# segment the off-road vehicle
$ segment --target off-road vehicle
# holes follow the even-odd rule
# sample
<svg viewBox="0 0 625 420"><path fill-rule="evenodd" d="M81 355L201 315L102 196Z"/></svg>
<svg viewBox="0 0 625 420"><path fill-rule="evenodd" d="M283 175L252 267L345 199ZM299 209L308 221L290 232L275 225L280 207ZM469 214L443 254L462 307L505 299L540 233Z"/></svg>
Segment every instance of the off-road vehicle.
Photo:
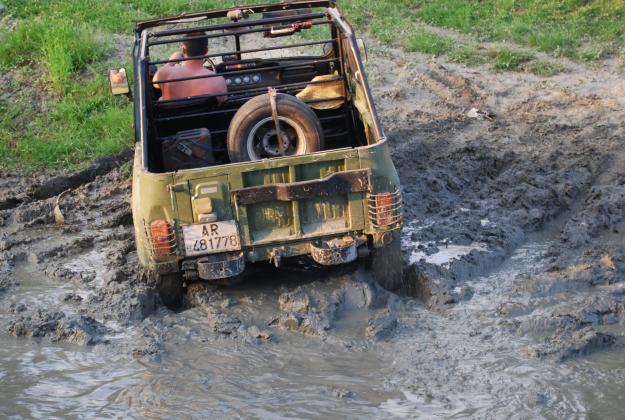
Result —
<svg viewBox="0 0 625 420"><path fill-rule="evenodd" d="M199 280L220 282L240 276L249 264L267 260L279 267L293 257L307 258L321 265L338 265L362 258L384 288L397 289L403 280L399 238L402 221L402 205L399 181L376 110L363 65L364 47L332 1L295 1L286 3L249 6L207 11L138 22L134 34L134 94L130 93L125 69L109 71L112 94L127 94L134 99L135 160L133 169L132 210L139 258L157 284L162 298L169 306L178 304L184 284ZM170 63L180 63L190 59L202 59L214 73L203 77L223 77L228 87L227 95L206 95L163 100L153 78L158 67ZM169 53L190 37L209 39L209 52L204 56L167 59ZM195 79L187 76L162 83L173 83Z"/></svg>

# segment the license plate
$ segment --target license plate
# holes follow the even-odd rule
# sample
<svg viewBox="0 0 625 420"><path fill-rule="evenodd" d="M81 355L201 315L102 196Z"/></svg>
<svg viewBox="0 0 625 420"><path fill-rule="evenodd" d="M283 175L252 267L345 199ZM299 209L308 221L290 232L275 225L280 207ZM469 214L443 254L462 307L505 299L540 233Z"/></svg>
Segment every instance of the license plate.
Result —
<svg viewBox="0 0 625 420"><path fill-rule="evenodd" d="M200 224L182 226L184 239L185 253L187 256L191 256L237 250L241 250L240 240L236 223L233 219L228 221L224 221Z"/></svg>

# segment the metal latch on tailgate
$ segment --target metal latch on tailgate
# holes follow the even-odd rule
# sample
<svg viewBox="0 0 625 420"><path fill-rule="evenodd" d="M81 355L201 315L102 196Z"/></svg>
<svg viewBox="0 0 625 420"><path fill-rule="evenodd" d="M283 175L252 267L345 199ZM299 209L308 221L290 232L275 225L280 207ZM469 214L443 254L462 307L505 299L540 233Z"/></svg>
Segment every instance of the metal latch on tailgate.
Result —
<svg viewBox="0 0 625 420"><path fill-rule="evenodd" d="M290 183L280 183L261 186L249 187L231 190L231 194L237 204L245 205L270 201L291 201L321 196L369 191L371 170L369 169L361 169L334 173L324 178L316 180L302 181Z"/></svg>

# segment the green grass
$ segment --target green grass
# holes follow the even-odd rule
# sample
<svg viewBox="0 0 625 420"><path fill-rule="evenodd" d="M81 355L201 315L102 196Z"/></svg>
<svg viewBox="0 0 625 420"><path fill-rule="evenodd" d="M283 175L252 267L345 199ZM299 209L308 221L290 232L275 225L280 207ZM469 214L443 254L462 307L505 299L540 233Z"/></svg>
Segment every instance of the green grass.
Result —
<svg viewBox="0 0 625 420"><path fill-rule="evenodd" d="M575 58L579 57L580 48L587 42L604 45L616 51L625 39L625 3L621 0L464 0L425 0L414 2L417 6L414 14L423 21L439 26L443 26L464 32L476 34L483 39L498 41L511 41L521 44L531 46L543 51Z"/></svg>
<svg viewBox="0 0 625 420"><path fill-rule="evenodd" d="M448 52L452 49L452 45L451 41L445 38L423 30L425 31L416 31L408 37L405 47L408 51L419 51L428 54L441 55Z"/></svg>
<svg viewBox="0 0 625 420"><path fill-rule="evenodd" d="M10 19L3 19L0 28L0 70L6 75L0 100L0 167L16 167L24 169L71 167L95 157L113 153L132 145L132 107L125 99L109 98L105 78L106 68L123 65L130 69L130 57L124 62L116 62L113 55L116 46L111 44L111 34L124 34L130 46L133 22L139 19L238 4L263 2L249 0L4 0ZM555 57L563 56L582 61L594 61L622 53L625 40L625 0L339 0L339 6L360 31L366 29L386 44L437 56L445 55L449 60L471 66L485 64L496 70L530 72L543 76L550 76L563 70L551 60L542 60L511 45L515 44L547 53ZM511 46L487 50L480 47L480 41L497 41ZM429 24L453 30L447 36L444 30L435 32L425 29ZM305 38L319 38L315 31L301 33Z"/></svg>
<svg viewBox="0 0 625 420"><path fill-rule="evenodd" d="M211 6L210 2L203 1L141 0L96 1L90 0L7 0L6 5L11 16L16 19L15 28L10 31L0 27L0 68L12 76L9 88L13 94L11 100L0 98L0 166L32 170L44 167L55 168L73 167L93 158L112 154L132 145L132 106L126 99L109 97L105 76L108 65L124 65L130 69L130 58L124 63L110 63L109 33L131 33L134 20L151 16L181 13L191 7ZM212 1L213 6L221 6L224 2Z"/></svg>
<svg viewBox="0 0 625 420"><path fill-rule="evenodd" d="M471 66L482 64L487 61L487 57L479 52L476 44L463 44L441 35L435 34L426 30L416 30L409 35L403 46L408 51L430 54L437 56L446 55L451 61L465 64Z"/></svg>
<svg viewBox="0 0 625 420"><path fill-rule="evenodd" d="M506 48L503 48L491 51L490 55L494 59L493 67L498 70L517 70L521 65L530 61L534 58L533 55L527 53Z"/></svg>
<svg viewBox="0 0 625 420"><path fill-rule="evenodd" d="M0 38L0 66L6 69L17 66L30 65L37 63L43 64L47 69L47 77L53 88L59 93L68 87L72 74L83 69L90 63L97 61L106 54L108 47L104 42L97 42L93 34L83 25L77 25L65 19L58 19L46 20L37 18L29 22L20 21L14 31L8 32Z"/></svg>
<svg viewBox="0 0 625 420"><path fill-rule="evenodd" d="M619 51L625 39L625 2L608 0L462 0L381 0L374 2L366 0L344 0L341 5L356 26L366 27L385 44L400 46L409 51L416 51L437 56L444 55L452 61L469 65L488 64L496 70L519 71L528 71L541 76L549 76L559 73L563 68L505 48L493 52L479 49L479 41L505 42L518 44L557 56L567 56L578 60L591 61ZM449 36L424 29L425 24L444 27L461 32L464 36Z"/></svg>
<svg viewBox="0 0 625 420"><path fill-rule="evenodd" d="M132 124L130 107L127 101L109 98L104 76L105 68L103 61L111 47L104 41L98 41L95 34L84 25L76 24L60 17L50 17L46 19L37 16L30 20L20 20L13 31L5 32L0 41L0 67L13 76L13 86L7 86L13 93L11 101L0 102L0 167L19 167L25 169L35 169L41 167L65 167L78 164L88 159L113 153L129 145Z"/></svg>
<svg viewBox="0 0 625 420"><path fill-rule="evenodd" d="M475 45L463 45L461 46L457 46L448 52L447 51L447 55L450 60L454 62L462 63L468 66L475 66L487 62L487 57L479 51L479 47Z"/></svg>
<svg viewBox="0 0 625 420"><path fill-rule="evenodd" d="M21 97L15 101L0 101L0 128L0 163L9 167L16 162L21 169L36 169L42 167L50 167L57 168L74 166L94 157L110 155L131 144L132 117L131 106L126 100L107 96L108 87L104 80L92 74L91 80L82 85L76 84L60 99L54 102L48 111L44 113L34 109L28 98Z"/></svg>
<svg viewBox="0 0 625 420"><path fill-rule="evenodd" d="M422 26L414 24L419 22L456 30L479 41L505 41L527 46L556 56L564 56L578 60L595 60L607 55L619 54L625 41L625 1L621 0L378 0L374 2L367 0L346 0L339 3L357 25L367 27L385 43L400 45L406 45L408 49L436 54L455 52L458 46L451 42L451 47L445 48L444 41L436 41L423 33Z"/></svg>
<svg viewBox="0 0 625 420"><path fill-rule="evenodd" d="M550 77L560 73L564 70L563 66L557 63L547 62L539 60L536 60L531 62L524 65L524 69L534 74L545 77Z"/></svg>

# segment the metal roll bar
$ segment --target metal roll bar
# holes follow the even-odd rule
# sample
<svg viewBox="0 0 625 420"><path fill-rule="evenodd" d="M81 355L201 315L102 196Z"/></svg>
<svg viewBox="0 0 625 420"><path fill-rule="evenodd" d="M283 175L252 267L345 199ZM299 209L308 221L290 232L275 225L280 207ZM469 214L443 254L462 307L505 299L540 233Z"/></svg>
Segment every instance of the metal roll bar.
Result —
<svg viewBox="0 0 625 420"><path fill-rule="evenodd" d="M302 43L269 47L235 51L231 51L207 54L207 55L187 57L175 59L151 61L148 63L151 65L155 65L169 63L174 63L192 60L197 60L209 58L239 54L247 54L251 53L275 50L294 48L317 45L322 45L331 42L335 42L339 39L332 38L327 40Z"/></svg>
<svg viewBox="0 0 625 420"><path fill-rule="evenodd" d="M149 34L150 37L161 37L165 36L178 35L191 32L203 32L216 31L226 29L247 27L277 23L293 22L300 20L309 20L321 18L327 15L324 13L309 13L299 15L285 16L270 18L247 20L236 22L195 27L192 31L186 28L166 30L154 32Z"/></svg>
<svg viewBox="0 0 625 420"><path fill-rule="evenodd" d="M184 20L207 19L221 18L226 17L228 12L237 8L234 7L220 9L204 12L200 12L184 13L179 15L141 21L136 24L135 31L138 33L147 28L165 25L179 22ZM335 0L295 0L295 1L245 6L245 9L249 9L256 13L268 12L306 8L326 8L335 6Z"/></svg>
<svg viewBox="0 0 625 420"><path fill-rule="evenodd" d="M219 38L229 36L245 35L248 34L259 33L267 31L267 28L261 28L259 29L252 29L230 33L222 33L199 35L177 38L158 40L152 41L148 41L148 45L151 46L167 44L178 43L188 40L201 39L206 39ZM332 24L332 20L324 20L322 21L313 21L313 26L323 25L327 25ZM187 33L197 32L194 30L188 30Z"/></svg>

